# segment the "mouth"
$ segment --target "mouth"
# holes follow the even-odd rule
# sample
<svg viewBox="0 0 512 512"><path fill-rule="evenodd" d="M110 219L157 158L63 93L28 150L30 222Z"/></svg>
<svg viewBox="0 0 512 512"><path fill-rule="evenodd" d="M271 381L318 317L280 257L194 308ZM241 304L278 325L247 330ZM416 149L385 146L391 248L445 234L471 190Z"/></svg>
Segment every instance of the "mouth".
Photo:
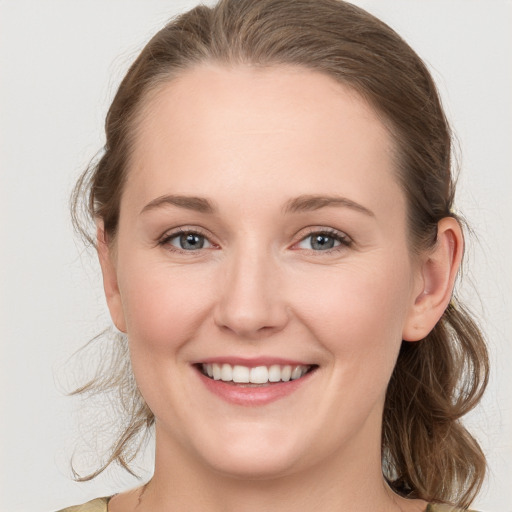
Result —
<svg viewBox="0 0 512 512"><path fill-rule="evenodd" d="M195 366L205 377L213 381L220 381L240 387L259 387L279 384L299 380L317 369L318 365L282 365L278 364L254 366L252 367L241 365L232 365L228 363L200 363Z"/></svg>

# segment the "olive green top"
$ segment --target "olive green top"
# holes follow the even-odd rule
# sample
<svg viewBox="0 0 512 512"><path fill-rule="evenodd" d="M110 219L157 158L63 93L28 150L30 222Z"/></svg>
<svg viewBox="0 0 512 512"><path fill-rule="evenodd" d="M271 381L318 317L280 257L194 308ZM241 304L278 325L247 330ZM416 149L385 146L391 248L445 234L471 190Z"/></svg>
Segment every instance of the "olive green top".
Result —
<svg viewBox="0 0 512 512"><path fill-rule="evenodd" d="M107 512L107 504L111 497L105 497L103 498L98 498L81 505L74 506L68 507L57 512ZM462 512L461 510L448 505L429 504L425 512L456 512L458 511Z"/></svg>
<svg viewBox="0 0 512 512"><path fill-rule="evenodd" d="M63 509L57 512L107 512L107 504L111 497L105 497L103 498L98 498L83 504L69 507Z"/></svg>

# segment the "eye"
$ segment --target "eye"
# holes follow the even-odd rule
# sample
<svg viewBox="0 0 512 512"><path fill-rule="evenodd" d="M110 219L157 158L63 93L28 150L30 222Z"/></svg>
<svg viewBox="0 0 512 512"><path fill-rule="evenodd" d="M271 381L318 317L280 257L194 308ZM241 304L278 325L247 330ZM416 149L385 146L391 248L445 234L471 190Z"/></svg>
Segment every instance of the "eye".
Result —
<svg viewBox="0 0 512 512"><path fill-rule="evenodd" d="M350 241L347 236L335 231L320 231L311 233L297 244L297 248L316 251L328 251L341 246L346 246L350 245Z"/></svg>
<svg viewBox="0 0 512 512"><path fill-rule="evenodd" d="M179 250L186 251L194 251L212 247L212 245L204 235L193 231L182 231L178 233L171 234L163 239L160 243L162 245L169 245Z"/></svg>

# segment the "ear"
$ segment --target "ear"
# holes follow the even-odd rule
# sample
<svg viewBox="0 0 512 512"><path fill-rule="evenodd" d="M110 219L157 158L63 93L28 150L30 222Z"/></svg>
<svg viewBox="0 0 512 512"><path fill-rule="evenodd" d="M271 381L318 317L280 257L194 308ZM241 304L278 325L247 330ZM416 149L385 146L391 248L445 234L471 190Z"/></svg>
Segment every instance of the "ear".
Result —
<svg viewBox="0 0 512 512"><path fill-rule="evenodd" d="M109 245L108 236L105 232L102 221L97 223L97 251L102 272L104 290L108 307L110 312L111 317L117 329L122 332L126 333L126 326L120 291L118 286L117 273L115 258L115 251L111 243Z"/></svg>
<svg viewBox="0 0 512 512"><path fill-rule="evenodd" d="M411 306L404 325L402 339L406 341L417 341L426 337L434 327L445 311L451 299L454 285L463 255L464 247L464 237L459 223L455 218L447 217L439 221L436 244L433 249L427 253L421 262Z"/></svg>

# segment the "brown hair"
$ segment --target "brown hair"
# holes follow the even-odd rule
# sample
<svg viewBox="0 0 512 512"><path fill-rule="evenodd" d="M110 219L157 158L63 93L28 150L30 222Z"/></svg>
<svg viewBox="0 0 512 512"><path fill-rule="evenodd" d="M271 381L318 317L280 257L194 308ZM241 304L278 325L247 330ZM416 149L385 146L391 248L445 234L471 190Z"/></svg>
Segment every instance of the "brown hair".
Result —
<svg viewBox="0 0 512 512"><path fill-rule="evenodd" d="M232 65L270 66L295 65L323 73L355 90L378 112L395 140L397 172L407 198L411 250L415 253L430 247L436 242L437 224L444 217L453 216L454 181L451 169L451 132L443 111L435 84L422 60L390 27L357 6L337 0L221 0L215 7L199 6L175 18L153 37L132 65L119 88L106 118L106 143L102 157L82 175L73 194L73 216L77 229L92 243L80 219L80 205L84 203L89 217L102 219L109 239L115 239L121 197L137 122L149 94L184 70L204 62ZM478 444L461 423L460 418L478 403L488 381L488 358L485 344L479 329L465 308L454 298L433 331L422 341L414 343L403 342L395 369L388 387L383 419L382 454L384 476L394 490L404 496L468 507L480 488L485 474L485 458ZM107 371L76 391L90 393L125 387L121 394L125 398L127 422L104 465L89 478L94 477L115 460L128 470L135 440L155 421L131 378L125 377L129 367L121 365Z"/></svg>

